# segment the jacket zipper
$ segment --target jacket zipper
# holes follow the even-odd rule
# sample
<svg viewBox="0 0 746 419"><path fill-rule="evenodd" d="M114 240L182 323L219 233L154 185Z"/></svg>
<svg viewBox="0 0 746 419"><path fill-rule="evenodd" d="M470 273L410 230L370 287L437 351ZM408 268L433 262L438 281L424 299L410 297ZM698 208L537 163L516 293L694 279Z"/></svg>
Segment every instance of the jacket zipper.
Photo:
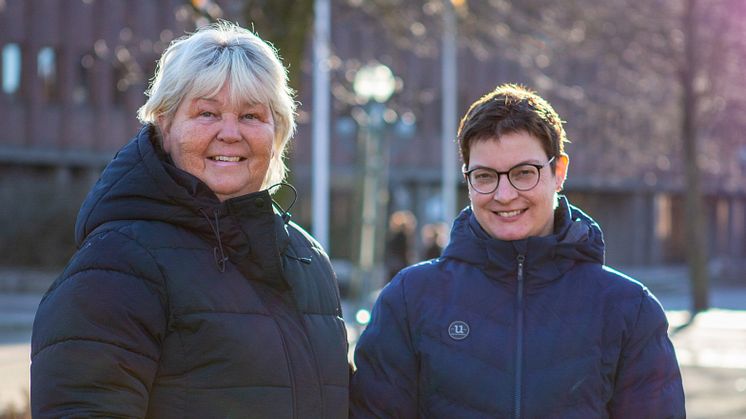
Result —
<svg viewBox="0 0 746 419"><path fill-rule="evenodd" d="M515 381L514 418L520 419L521 415L522 383L523 340L524 316L523 298L524 278L524 265L525 257L522 253L517 256L517 280L516 303L516 348Z"/></svg>

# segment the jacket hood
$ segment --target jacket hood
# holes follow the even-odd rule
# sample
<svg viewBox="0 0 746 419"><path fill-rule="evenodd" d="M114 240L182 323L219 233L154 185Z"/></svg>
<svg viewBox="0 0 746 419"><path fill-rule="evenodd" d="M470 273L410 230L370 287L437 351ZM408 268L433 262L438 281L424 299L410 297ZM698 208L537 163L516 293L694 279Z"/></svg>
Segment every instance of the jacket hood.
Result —
<svg viewBox="0 0 746 419"><path fill-rule="evenodd" d="M193 225L195 214L199 215L199 208L208 209L219 207L220 202L204 183L168 163L168 156L155 144L156 139L155 128L151 125L143 127L135 137L119 151L105 169L85 200L79 212L76 223L75 235L76 243L80 246L87 236L97 227L107 222L126 220L147 220L164 221L179 225L189 225L192 229L202 224Z"/></svg>
<svg viewBox="0 0 746 419"><path fill-rule="evenodd" d="M271 197L267 189L221 202L208 186L194 176L174 166L169 157L157 144L156 131L154 126L146 124L132 140L119 151L105 169L85 200L77 217L75 233L76 244L80 247L88 235L103 224L118 221L160 221L181 227L198 235L215 247L216 263L224 270L226 260L232 260L248 276L255 278L281 278L279 255L287 248L289 241L287 227L280 216L275 213Z"/></svg>
<svg viewBox="0 0 746 419"><path fill-rule="evenodd" d="M451 233L451 241L443 252L443 257L459 260L477 266L489 276L502 281L511 282L515 280L519 255L523 255L525 275L534 283L547 282L558 278L578 262L604 263L604 245L602 231L596 222L589 216L569 203L566 197L560 196L558 206L555 211L554 233L543 237L534 237L513 241L504 241L493 238L486 233L476 219L470 207L465 208L454 221Z"/></svg>

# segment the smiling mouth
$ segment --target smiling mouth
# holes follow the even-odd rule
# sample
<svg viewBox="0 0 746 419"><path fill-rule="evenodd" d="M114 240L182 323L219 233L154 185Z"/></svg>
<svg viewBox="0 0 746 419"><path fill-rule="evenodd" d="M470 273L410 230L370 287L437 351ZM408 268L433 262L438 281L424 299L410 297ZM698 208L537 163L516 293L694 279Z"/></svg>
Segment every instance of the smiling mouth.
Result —
<svg viewBox="0 0 746 419"><path fill-rule="evenodd" d="M525 209L520 209L522 210L506 211L495 211L494 213L501 217L507 218L512 217L514 217L521 214L527 210Z"/></svg>
<svg viewBox="0 0 746 419"><path fill-rule="evenodd" d="M245 160L245 158L238 156L212 156L208 158L213 161L224 162L239 162Z"/></svg>

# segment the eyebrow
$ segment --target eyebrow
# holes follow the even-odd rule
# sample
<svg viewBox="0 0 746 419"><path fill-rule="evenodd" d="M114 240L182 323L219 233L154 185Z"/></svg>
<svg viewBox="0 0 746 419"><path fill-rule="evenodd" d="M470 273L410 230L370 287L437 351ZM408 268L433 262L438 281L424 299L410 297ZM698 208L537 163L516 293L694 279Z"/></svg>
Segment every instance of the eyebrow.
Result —
<svg viewBox="0 0 746 419"><path fill-rule="evenodd" d="M245 102L238 105L240 107L254 108L255 107L262 107L270 110L270 106L260 103ZM198 97L193 99L193 103L201 101L205 101L217 104L221 104L221 102L214 98L202 97Z"/></svg>
<svg viewBox="0 0 746 419"><path fill-rule="evenodd" d="M205 102L212 105L218 105L219 103L216 99L210 98L193 98L190 103L190 107L194 107L200 105L198 104L203 103Z"/></svg>
<svg viewBox="0 0 746 419"><path fill-rule="evenodd" d="M528 159L530 160L525 160L515 164L509 167L507 170L523 165L528 165L526 164L535 165L539 165L546 164L540 162L537 160ZM498 170L492 167L484 165L475 165L468 169L470 170L482 168L490 169L498 171Z"/></svg>

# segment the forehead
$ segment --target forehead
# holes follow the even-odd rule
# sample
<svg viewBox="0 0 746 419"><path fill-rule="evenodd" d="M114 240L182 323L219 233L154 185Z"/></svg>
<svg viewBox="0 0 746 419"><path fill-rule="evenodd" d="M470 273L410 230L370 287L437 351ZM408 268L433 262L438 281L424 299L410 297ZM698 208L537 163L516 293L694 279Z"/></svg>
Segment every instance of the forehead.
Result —
<svg viewBox="0 0 746 419"><path fill-rule="evenodd" d="M492 167L508 167L523 162L541 162L546 158L546 154L539 139L532 135L526 132L516 132L512 133L507 133L501 136L486 137L481 139L475 140L470 147L470 166L480 165Z"/></svg>
<svg viewBox="0 0 746 419"><path fill-rule="evenodd" d="M266 105L257 101L252 98L236 94L231 94L228 84L216 92L193 92L187 96L187 100L192 106L202 104L231 107L236 108L259 107L266 108Z"/></svg>
<svg viewBox="0 0 746 419"><path fill-rule="evenodd" d="M215 99L222 103L243 105L268 104L272 102L273 94L273 85L270 80L245 68L230 69L212 68L194 77L186 97L193 99Z"/></svg>

